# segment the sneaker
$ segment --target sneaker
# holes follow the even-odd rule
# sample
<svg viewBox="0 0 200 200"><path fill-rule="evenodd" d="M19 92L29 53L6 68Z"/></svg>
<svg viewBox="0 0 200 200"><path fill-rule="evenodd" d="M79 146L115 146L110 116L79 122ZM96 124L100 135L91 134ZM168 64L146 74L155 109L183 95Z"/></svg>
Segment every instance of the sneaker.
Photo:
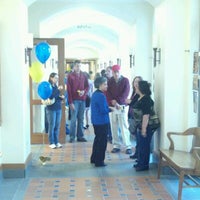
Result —
<svg viewBox="0 0 200 200"><path fill-rule="evenodd" d="M54 149L56 148L56 145L54 144L52 144L48 146L51 148Z"/></svg>
<svg viewBox="0 0 200 200"><path fill-rule="evenodd" d="M130 149L126 149L126 152L124 153L128 154L132 154L132 150Z"/></svg>
<svg viewBox="0 0 200 200"><path fill-rule="evenodd" d="M113 148L111 152L111 153L115 153L120 152L120 149L118 148Z"/></svg>
<svg viewBox="0 0 200 200"><path fill-rule="evenodd" d="M86 142L88 141L84 138L78 138L77 141L80 142Z"/></svg>
<svg viewBox="0 0 200 200"><path fill-rule="evenodd" d="M59 143L57 143L56 146L58 148L62 148L62 145Z"/></svg>

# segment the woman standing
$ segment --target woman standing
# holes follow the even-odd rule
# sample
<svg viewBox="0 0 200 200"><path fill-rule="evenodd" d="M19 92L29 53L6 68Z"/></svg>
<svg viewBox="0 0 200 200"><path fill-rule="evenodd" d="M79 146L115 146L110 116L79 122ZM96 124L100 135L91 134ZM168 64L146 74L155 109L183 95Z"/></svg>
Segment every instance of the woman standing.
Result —
<svg viewBox="0 0 200 200"><path fill-rule="evenodd" d="M98 89L93 93L91 100L91 119L94 129L95 138L94 139L92 152L91 159L91 163L94 163L96 167L103 167L107 165L104 163L106 147L107 147L107 137L110 120L109 122L109 112L111 111L108 106L107 102L106 97L104 93L107 89L107 79L104 77L99 77L95 79L94 83L94 87Z"/></svg>
<svg viewBox="0 0 200 200"><path fill-rule="evenodd" d="M138 157L137 142L138 138L137 133L137 125L135 120L134 119L133 110L133 106L138 100L139 96L140 95L136 93L136 89L138 86L138 82L142 80L142 77L140 76L135 76L135 77L132 82L132 87L133 91L130 99L127 99L126 102L129 106L128 116L129 128L130 133L135 136L136 140L135 153L129 157L132 159L137 159Z"/></svg>
<svg viewBox="0 0 200 200"><path fill-rule="evenodd" d="M54 102L54 103L50 105L47 105L46 109L48 124L48 131L49 147L53 149L57 148L61 148L62 146L59 142L59 132L61 120L62 112L61 107L61 103L65 96L60 94L60 90L64 89L63 88L63 86L57 86L58 80L58 74L53 72L53 73L50 74L49 79L49 83L51 84L52 88L52 95L48 98Z"/></svg>
<svg viewBox="0 0 200 200"><path fill-rule="evenodd" d="M149 169L150 149L150 145L153 133L151 129L148 125L150 114L151 114L154 103L150 96L151 95L150 84L146 81L139 81L138 83L138 87L136 87L136 92L139 96L138 100L133 106L134 119L135 119L138 125L138 130L137 128L138 134L138 138L137 142L138 148L137 146L138 152L138 158L137 162L139 162L134 166L137 172L138 171L142 171L147 170Z"/></svg>

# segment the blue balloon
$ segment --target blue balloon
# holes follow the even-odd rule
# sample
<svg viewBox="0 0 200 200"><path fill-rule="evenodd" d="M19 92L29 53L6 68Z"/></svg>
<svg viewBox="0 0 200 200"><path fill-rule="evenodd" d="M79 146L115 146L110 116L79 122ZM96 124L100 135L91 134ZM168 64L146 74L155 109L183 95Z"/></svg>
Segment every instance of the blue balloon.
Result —
<svg viewBox="0 0 200 200"><path fill-rule="evenodd" d="M48 99L51 95L52 93L52 87L50 83L46 81L41 82L38 86L38 95L44 100Z"/></svg>
<svg viewBox="0 0 200 200"><path fill-rule="evenodd" d="M40 42L40 43L36 45L35 52L37 58L40 62L44 64L48 59L49 58L51 53L51 49L48 43L46 42Z"/></svg>

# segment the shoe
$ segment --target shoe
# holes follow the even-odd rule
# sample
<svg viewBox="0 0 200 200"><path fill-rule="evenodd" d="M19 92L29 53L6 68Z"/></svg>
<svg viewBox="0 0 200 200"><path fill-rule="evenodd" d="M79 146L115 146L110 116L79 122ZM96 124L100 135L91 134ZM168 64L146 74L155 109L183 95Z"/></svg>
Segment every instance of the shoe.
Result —
<svg viewBox="0 0 200 200"><path fill-rule="evenodd" d="M54 144L52 144L48 146L52 149L55 149L56 147L56 145Z"/></svg>
<svg viewBox="0 0 200 200"><path fill-rule="evenodd" d="M77 141L80 142L86 142L88 141L84 138L78 138Z"/></svg>
<svg viewBox="0 0 200 200"><path fill-rule="evenodd" d="M102 164L95 164L95 167L103 167L108 166L104 163Z"/></svg>
<svg viewBox="0 0 200 200"><path fill-rule="evenodd" d="M111 151L111 153L115 153L120 152L120 149L118 148L113 148Z"/></svg>
<svg viewBox="0 0 200 200"><path fill-rule="evenodd" d="M69 143L73 143L74 141L74 139L70 139L69 142Z"/></svg>
<svg viewBox="0 0 200 200"><path fill-rule="evenodd" d="M130 156L130 159L137 159L137 155L135 154L134 154Z"/></svg>
<svg viewBox="0 0 200 200"><path fill-rule="evenodd" d="M138 164L134 164L133 167L134 168L136 168L140 166Z"/></svg>
<svg viewBox="0 0 200 200"><path fill-rule="evenodd" d="M145 166L143 167L136 167L135 170L138 171L144 171L149 170L149 166Z"/></svg>
<svg viewBox="0 0 200 200"><path fill-rule="evenodd" d="M57 143L56 146L58 148L62 148L62 145L59 143Z"/></svg>
<svg viewBox="0 0 200 200"><path fill-rule="evenodd" d="M132 150L130 149L126 149L126 154L132 154Z"/></svg>

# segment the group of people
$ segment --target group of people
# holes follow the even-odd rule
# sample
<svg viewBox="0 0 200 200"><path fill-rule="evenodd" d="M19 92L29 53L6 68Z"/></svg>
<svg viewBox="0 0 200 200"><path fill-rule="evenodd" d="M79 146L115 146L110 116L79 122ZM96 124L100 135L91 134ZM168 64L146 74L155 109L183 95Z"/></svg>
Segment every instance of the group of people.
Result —
<svg viewBox="0 0 200 200"><path fill-rule="evenodd" d="M132 83L133 92L131 98L128 99L130 88L129 80L121 74L121 67L118 65L114 65L106 68L105 73L95 77L94 86L96 89L91 95L91 122L93 126L95 135L90 162L95 164L96 167L102 167L107 165L104 163L105 157L105 153L107 146L107 141L111 142L113 145L112 153L117 153L124 150L126 154L129 154L131 159L137 159L137 164L133 165L137 171L149 170L150 145L153 132L148 125L149 116L153 108L154 103L150 96L151 96L150 84L139 76L135 77ZM79 142L85 142L87 141L84 136L84 116L86 100L90 86L88 79L83 71L81 71L81 63L78 59L74 64L73 71L67 76L67 92L70 111L70 127L69 129L70 143L75 142L75 138ZM52 73L49 80L53 87L53 92L50 98L51 99L55 98L55 103L47 106L47 111L52 111L52 113L47 115L49 124L49 140L51 148L59 148L63 146L58 142L59 132L59 120L61 120L61 102L64 98L64 96L60 94L61 86L57 86L57 74ZM134 154L132 156L132 146L130 134L134 134L136 137L136 149Z"/></svg>

